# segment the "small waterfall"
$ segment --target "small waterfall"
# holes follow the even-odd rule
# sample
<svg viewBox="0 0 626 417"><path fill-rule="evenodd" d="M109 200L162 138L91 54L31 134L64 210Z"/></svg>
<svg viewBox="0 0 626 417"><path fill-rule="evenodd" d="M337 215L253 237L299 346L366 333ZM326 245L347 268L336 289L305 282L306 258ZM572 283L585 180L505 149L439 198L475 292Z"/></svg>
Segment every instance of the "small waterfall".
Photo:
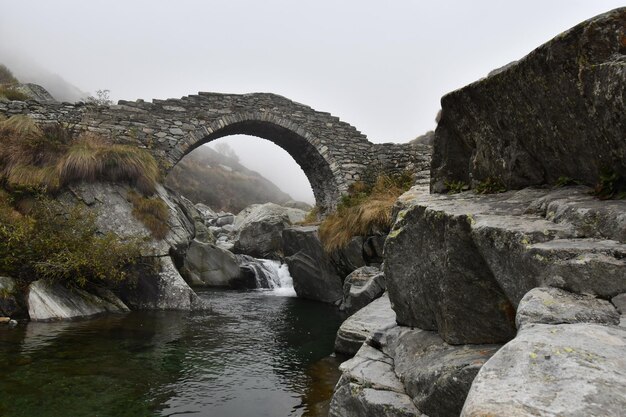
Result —
<svg viewBox="0 0 626 417"><path fill-rule="evenodd" d="M254 274L254 278L256 283L255 288L269 290L268 294L283 296L297 296L293 287L293 280L289 272L287 264L282 264L278 261L265 259L259 259L244 255L238 255L241 268L246 269Z"/></svg>

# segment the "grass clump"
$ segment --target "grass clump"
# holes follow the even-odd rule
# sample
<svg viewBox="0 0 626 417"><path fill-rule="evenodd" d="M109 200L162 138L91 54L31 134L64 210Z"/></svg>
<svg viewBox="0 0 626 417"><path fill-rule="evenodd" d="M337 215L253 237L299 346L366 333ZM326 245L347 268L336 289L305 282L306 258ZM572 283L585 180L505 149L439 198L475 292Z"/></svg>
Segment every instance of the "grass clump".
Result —
<svg viewBox="0 0 626 417"><path fill-rule="evenodd" d="M19 82L13 74L5 65L1 64L0 65L0 84L15 84Z"/></svg>
<svg viewBox="0 0 626 417"><path fill-rule="evenodd" d="M445 181L444 184L446 188L448 194L456 194L469 190L469 185L462 181Z"/></svg>
<svg viewBox="0 0 626 417"><path fill-rule="evenodd" d="M16 89L10 85L0 85L0 97L4 97L8 100L17 101L27 101L30 97L26 94Z"/></svg>
<svg viewBox="0 0 626 417"><path fill-rule="evenodd" d="M326 252L331 252L344 248L354 236L364 236L379 233L387 233L392 225L392 209L395 202L400 195L409 189L413 182L412 175L408 172L393 176L380 175L371 187L363 182L354 183L348 195L344 196L335 213L330 215L321 223L319 231L321 240Z"/></svg>
<svg viewBox="0 0 626 417"><path fill-rule="evenodd" d="M601 200L616 199L626 199L626 178L614 171L610 170L606 170L600 174L599 180L592 193L596 197Z"/></svg>
<svg viewBox="0 0 626 417"><path fill-rule="evenodd" d="M317 224L321 221L319 221L320 211L318 206L314 206L306 215L304 219L300 222L296 223L299 225L310 225Z"/></svg>
<svg viewBox="0 0 626 417"><path fill-rule="evenodd" d="M113 286L134 277L132 273L134 266L141 257L141 241L121 241L114 233L98 234L94 214L79 206L66 206L48 197L39 196L28 211L23 213L13 208L12 197L3 190L0 194L0 273L10 275L24 285L39 279L60 282L69 287L102 286Z"/></svg>
<svg viewBox="0 0 626 417"><path fill-rule="evenodd" d="M164 239L169 231L168 221L169 215L169 209L165 202L160 197L145 197L131 190L128 194L128 198L133 206L133 215L145 225L150 231L154 238L160 240Z"/></svg>
<svg viewBox="0 0 626 417"><path fill-rule="evenodd" d="M33 190L39 192L55 192L64 186L73 182L86 181L107 181L128 183L147 195L154 193L159 176L158 164L147 150L127 145L113 144L101 137L87 133L79 133L70 127L59 124L39 127L29 117L19 115L0 121L0 179L5 181L8 188Z"/></svg>
<svg viewBox="0 0 626 417"><path fill-rule="evenodd" d="M499 179L491 177L489 177L483 181L478 183L474 188L475 194L489 194L502 193L507 191L506 187L503 182Z"/></svg>

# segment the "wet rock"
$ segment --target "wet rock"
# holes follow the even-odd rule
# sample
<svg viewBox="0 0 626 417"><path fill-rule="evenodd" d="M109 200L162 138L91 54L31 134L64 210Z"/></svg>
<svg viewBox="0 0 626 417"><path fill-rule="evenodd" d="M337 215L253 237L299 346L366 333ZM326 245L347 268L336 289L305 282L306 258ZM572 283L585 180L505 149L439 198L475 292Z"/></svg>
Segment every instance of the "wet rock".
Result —
<svg viewBox="0 0 626 417"><path fill-rule="evenodd" d="M340 309L347 312L348 314L352 314L364 307L383 294L385 290L385 282L384 275L378 268L366 266L356 270L346 277L343 286L343 300Z"/></svg>
<svg viewBox="0 0 626 417"><path fill-rule="evenodd" d="M74 289L70 290L56 283L47 283L40 280L31 283L28 289L27 299L28 311L31 320L36 321L46 321L87 317L104 313L118 313L130 311L124 303L111 293L104 297L100 297L94 294L89 293L81 289ZM111 302L104 298L115 301Z"/></svg>
<svg viewBox="0 0 626 417"><path fill-rule="evenodd" d="M396 314L391 308L388 296L385 294L358 311L344 321L338 330L334 348L336 352L349 355L353 355L358 351L365 340L376 332L381 332L396 326Z"/></svg>
<svg viewBox="0 0 626 417"><path fill-rule="evenodd" d="M352 359L341 364L340 369L343 373L335 389L331 403L329 417L379 416L392 417L416 417L421 415L404 391L404 387L394 372L392 359L383 353L367 345L363 345Z"/></svg>
<svg viewBox="0 0 626 417"><path fill-rule="evenodd" d="M328 255L324 251L319 236L317 226L286 228L283 233L283 244L285 259L292 277L295 291L299 297L330 303L337 303L343 298L342 281Z"/></svg>
<svg viewBox="0 0 626 417"><path fill-rule="evenodd" d="M376 235L367 237L363 245L363 250L366 260L367 264L378 263L382 263L384 259L384 243L386 239L387 235Z"/></svg>
<svg viewBox="0 0 626 417"><path fill-rule="evenodd" d="M468 417L493 415L514 417L537 416L570 416L574 417L622 415L626 407L626 335L626 329L620 327L578 323L553 325L539 324L525 326L516 337L496 353L481 369L474 381L460 416Z"/></svg>
<svg viewBox="0 0 626 417"><path fill-rule="evenodd" d="M364 238L361 236L354 236L346 246L331 253L331 258L339 275L343 278L359 268L366 265L363 252L363 244Z"/></svg>
<svg viewBox="0 0 626 417"><path fill-rule="evenodd" d="M184 263L185 267L185 276L191 285L208 286L220 286L224 287L230 285L230 280L235 279L239 276L240 272L239 266L236 258L234 254L215 245L201 242L194 240L189 247Z"/></svg>
<svg viewBox="0 0 626 417"><path fill-rule="evenodd" d="M535 288L527 293L522 299L517 310L516 323L518 328L530 324L537 323L546 324L579 323L583 322L615 325L619 323L619 314L616 309L610 302L587 295L575 294L556 288Z"/></svg>
<svg viewBox="0 0 626 417"><path fill-rule="evenodd" d="M25 312L21 302L20 301L20 297L17 291L15 280L9 277L4 277L0 276L0 316L5 316L9 317L18 316L23 316Z"/></svg>
<svg viewBox="0 0 626 417"><path fill-rule="evenodd" d="M284 229L299 221L303 220L306 215L306 212L296 209L282 207L272 203L256 204L248 207L238 214L234 223L237 234L234 244L234 252L253 256L259 258L280 258L282 255L283 244L282 239L282 233Z"/></svg>
<svg viewBox="0 0 626 417"><path fill-rule="evenodd" d="M492 75L442 97L442 116L436 131L431 172L432 189L436 192L444 191L452 180L474 185L492 178L510 189L542 184L554 184L562 177L573 178L591 186L596 184L602 171L607 169L626 178L626 145L622 137L626 128L626 110L623 98L626 84L626 64L623 31L626 8L619 8L586 21L563 33L536 49L519 61Z"/></svg>
<svg viewBox="0 0 626 417"><path fill-rule="evenodd" d="M159 274L141 274L135 285L127 285L122 288L120 295L123 301L134 310L209 310L207 302L199 297L189 286L181 276L170 257L167 256L159 258L160 270Z"/></svg>

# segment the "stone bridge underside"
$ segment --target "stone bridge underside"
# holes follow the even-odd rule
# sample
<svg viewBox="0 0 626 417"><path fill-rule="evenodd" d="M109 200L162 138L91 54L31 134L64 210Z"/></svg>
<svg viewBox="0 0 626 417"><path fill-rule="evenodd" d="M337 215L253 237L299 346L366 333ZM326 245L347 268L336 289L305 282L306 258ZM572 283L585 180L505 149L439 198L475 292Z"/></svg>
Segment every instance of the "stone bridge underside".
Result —
<svg viewBox="0 0 626 417"><path fill-rule="evenodd" d="M321 112L278 95L266 93L238 94L201 93L177 99L142 101L120 101L117 105L101 106L80 103L74 104L63 103L45 104L34 102L0 102L0 114L27 114L41 122L67 122L106 136L117 142L134 144L150 149L162 168L164 175L188 153L199 146L221 137L238 134L257 136L271 141L288 152L301 167L310 181L317 203L323 212L333 210L341 196L353 182L364 178L368 170L392 173L408 169L419 171L428 171L429 155L426 149L405 144L374 144L352 126L327 113Z"/></svg>

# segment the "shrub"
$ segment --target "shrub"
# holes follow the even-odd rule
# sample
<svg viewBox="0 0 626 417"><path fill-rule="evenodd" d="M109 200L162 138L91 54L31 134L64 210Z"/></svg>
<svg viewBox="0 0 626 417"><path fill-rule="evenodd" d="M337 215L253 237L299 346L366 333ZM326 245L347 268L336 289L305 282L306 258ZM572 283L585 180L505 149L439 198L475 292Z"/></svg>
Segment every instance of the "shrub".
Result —
<svg viewBox="0 0 626 417"><path fill-rule="evenodd" d="M64 186L76 181L107 181L128 183L147 195L154 193L159 177L158 164L147 150L126 145L112 144L103 138L87 133L79 134L70 127L59 124L51 125L40 128L27 116L14 116L0 122L0 175L10 188L49 192L54 192Z"/></svg>
<svg viewBox="0 0 626 417"><path fill-rule="evenodd" d="M455 194L460 193L460 192L469 190L469 185L462 181L445 181L444 185L445 185L448 194Z"/></svg>
<svg viewBox="0 0 626 417"><path fill-rule="evenodd" d="M480 194L488 194L501 193L506 192L506 187L501 180L493 177L488 177L487 179L477 184L474 189L475 193Z"/></svg>
<svg viewBox="0 0 626 417"><path fill-rule="evenodd" d="M153 237L160 240L164 239L169 231L168 221L169 215L169 211L168 207L164 201L158 197L154 197L150 198L142 196L136 192L130 191L128 197L133 206L133 215L145 225L150 231Z"/></svg>
<svg viewBox="0 0 626 417"><path fill-rule="evenodd" d="M616 199L626 199L626 178L611 170L604 170L600 175L598 184L594 187L593 195L601 200Z"/></svg>
<svg viewBox="0 0 626 417"><path fill-rule="evenodd" d="M29 212L21 214L12 207L7 193L3 191L0 195L0 272L11 275L23 284L39 279L60 282L69 287L75 286L84 287L88 285L111 286L127 280L133 277L132 271L135 264L141 257L141 242L134 240L122 242L114 233L98 235L94 215L79 206L66 206L47 197L39 197Z"/></svg>
<svg viewBox="0 0 626 417"><path fill-rule="evenodd" d="M27 101L30 97L26 94L16 89L12 86L8 85L0 85L0 97L3 97L9 100L22 101Z"/></svg>
<svg viewBox="0 0 626 417"><path fill-rule="evenodd" d="M386 234L392 226L392 209L397 198L411 186L413 181L412 175L407 172L399 175L391 176L380 175L371 187L365 183L357 182L351 188L349 194L344 196L335 213L330 214L320 225L320 237L325 250L331 252L345 247L354 236L364 236L381 232Z"/></svg>
<svg viewBox="0 0 626 417"><path fill-rule="evenodd" d="M13 84L18 83L18 81L13 74L5 65L1 64L0 65L0 84Z"/></svg>

